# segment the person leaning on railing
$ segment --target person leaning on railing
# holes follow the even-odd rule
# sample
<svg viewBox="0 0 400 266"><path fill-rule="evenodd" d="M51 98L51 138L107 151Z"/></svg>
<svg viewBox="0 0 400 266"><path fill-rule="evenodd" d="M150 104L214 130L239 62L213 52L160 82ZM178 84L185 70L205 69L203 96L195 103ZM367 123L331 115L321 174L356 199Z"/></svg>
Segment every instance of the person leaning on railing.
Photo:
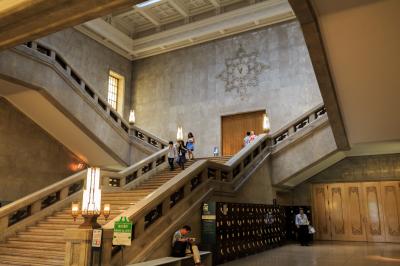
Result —
<svg viewBox="0 0 400 266"><path fill-rule="evenodd" d="M189 238L188 235L189 235L191 231L191 227L187 225L186 225L174 233L172 240L172 254L170 254L174 257L184 257L188 254L193 254L193 258L195 263L195 265L202 265L201 262L199 249L195 243L195 238Z"/></svg>

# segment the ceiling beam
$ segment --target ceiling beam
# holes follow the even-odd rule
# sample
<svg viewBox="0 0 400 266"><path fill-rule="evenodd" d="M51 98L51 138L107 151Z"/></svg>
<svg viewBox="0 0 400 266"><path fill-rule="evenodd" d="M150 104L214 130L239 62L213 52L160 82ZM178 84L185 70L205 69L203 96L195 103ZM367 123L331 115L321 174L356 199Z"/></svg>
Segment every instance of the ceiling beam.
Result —
<svg viewBox="0 0 400 266"><path fill-rule="evenodd" d="M80 24L95 18L101 17L114 11L134 5L144 0L111 0L93 1L71 0L70 1L60 0L44 1L46 0L2 0L0 6L0 50L8 48L31 40L36 39L60 30Z"/></svg>
<svg viewBox="0 0 400 266"><path fill-rule="evenodd" d="M180 0L168 0L168 3L184 17L186 17L185 18L190 16L190 13L188 7Z"/></svg>
<svg viewBox="0 0 400 266"><path fill-rule="evenodd" d="M158 33L145 37L133 40L134 45L133 48L136 54L150 50L161 46L162 45L169 45L187 40L192 39L223 30L270 18L271 19L271 23L295 18L291 7L287 1L281 0L270 2L262 2L236 10L218 15L208 19L195 22L188 24L169 30Z"/></svg>
<svg viewBox="0 0 400 266"><path fill-rule="evenodd" d="M159 26L161 25L161 21L160 20L150 9L144 8L135 8L135 11L143 16L153 24L158 27Z"/></svg>

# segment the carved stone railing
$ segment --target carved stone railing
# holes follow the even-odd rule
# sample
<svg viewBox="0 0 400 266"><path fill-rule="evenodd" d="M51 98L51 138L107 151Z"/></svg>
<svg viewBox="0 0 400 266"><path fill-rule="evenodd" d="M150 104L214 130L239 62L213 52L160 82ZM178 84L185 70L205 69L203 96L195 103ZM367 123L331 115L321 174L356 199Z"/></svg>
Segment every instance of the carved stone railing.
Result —
<svg viewBox="0 0 400 266"><path fill-rule="evenodd" d="M112 230L115 222L122 216L126 216L135 224L134 229L134 238L138 239L146 234L146 233L157 220L168 215L179 202L189 197L196 192L197 187L204 186L208 186L216 181L214 191L225 186L236 190L235 184L240 183L242 178L250 168L255 167L255 163L266 157L269 149L269 140L268 136L264 134L257 137L254 142L246 147L224 164L217 163L206 159L201 159L160 187L148 197L140 201L104 226L105 234L112 235ZM104 242L103 261L106 265L110 265L113 258L118 251L116 247L112 248L111 239L106 237Z"/></svg>
<svg viewBox="0 0 400 266"><path fill-rule="evenodd" d="M29 225L34 223L62 207L63 207L75 200L79 201L86 176L86 170L84 170L36 192L0 208L0 241ZM131 189L147 179L156 172L165 168L167 159L168 148L164 148L141 161L119 172L101 170L101 178L104 190L122 190Z"/></svg>
<svg viewBox="0 0 400 266"><path fill-rule="evenodd" d="M302 131L310 125L326 117L327 115L325 107L323 104L317 106L293 121L271 135L272 143L273 146L279 145L281 143L285 140L294 135Z"/></svg>
<svg viewBox="0 0 400 266"><path fill-rule="evenodd" d="M163 149L132 165L119 172L103 172L102 176L103 188L106 188L107 190L120 189L132 189L137 186L155 173L166 168L168 148Z"/></svg>
<svg viewBox="0 0 400 266"><path fill-rule="evenodd" d="M84 170L60 181L45 188L13 202L1 208L0 209L0 241L4 241L5 238L13 234L17 231L34 222L41 219L69 203L73 200L79 197L81 191L86 177L86 170Z"/></svg>
<svg viewBox="0 0 400 266"><path fill-rule="evenodd" d="M29 53L30 56L35 56L35 59L38 59L54 68L55 70L72 84L79 93L77 94L83 97L85 101L89 103L97 112L101 114L104 119L116 129L118 133L124 137L141 141L158 149L162 149L167 145L166 141L159 138L154 135L128 123L118 112L116 112L106 100L82 78L80 74L70 66L64 58L55 50L35 41L25 43L24 45L15 47L14 50L20 53Z"/></svg>

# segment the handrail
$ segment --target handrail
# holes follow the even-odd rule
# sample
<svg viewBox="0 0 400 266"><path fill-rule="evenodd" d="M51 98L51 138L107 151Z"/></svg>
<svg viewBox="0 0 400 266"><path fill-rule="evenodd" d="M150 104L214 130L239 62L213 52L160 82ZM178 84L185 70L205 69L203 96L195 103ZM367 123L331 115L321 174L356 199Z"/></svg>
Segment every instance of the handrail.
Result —
<svg viewBox="0 0 400 266"><path fill-rule="evenodd" d="M121 216L128 217L131 221L138 222L137 220L140 218L144 218L143 214L157 206L166 198L171 195L171 193L183 186L186 185L191 178L196 176L200 173L206 168L207 164L207 160L202 160L196 162L185 170L170 180L165 183L148 196L141 200L137 203L126 210L120 215L116 217L105 225L104 224L103 229L113 229L114 223L119 220ZM141 222L145 222L144 220Z"/></svg>
<svg viewBox="0 0 400 266"><path fill-rule="evenodd" d="M161 150L132 165L126 168L119 172L110 172L103 176L103 186L108 187L116 187L126 189L131 189L137 184L142 182L146 179L155 171L165 168L166 160L167 162L166 156L168 152L168 147Z"/></svg>
<svg viewBox="0 0 400 266"><path fill-rule="evenodd" d="M128 217L135 225L134 237L137 238L144 234L148 227L158 219L163 216L181 200L189 195L200 185L206 182L215 180L221 182L229 182L231 184L240 182L241 176L264 157L269 149L268 141L269 139L268 135L262 135L236 155L226 164L221 164L205 159L198 160L188 168L170 180L165 183L149 195L103 226L104 230L112 231L114 223L119 220L121 216ZM110 260L112 251L110 250L112 245L109 243L104 245L110 249L104 251L105 261Z"/></svg>
<svg viewBox="0 0 400 266"><path fill-rule="evenodd" d="M119 133L127 137L143 141L159 149L163 148L167 145L166 141L148 132L130 124L117 112L111 106L103 97L78 74L56 50L36 41L31 41L15 48L13 48L19 52L27 52L23 49L29 49L31 55L35 55L40 59L45 58L46 63L51 65L66 78L81 92L79 95L84 97L84 99L91 103L95 110L103 114L107 121L111 123L116 129L117 127Z"/></svg>
<svg viewBox="0 0 400 266"><path fill-rule="evenodd" d="M60 202L80 191L83 186L84 178L85 180L87 170L83 170L75 174L49 186L13 202L1 208L0 209L0 242L4 236L6 231L12 226L17 224L27 218L45 209L58 202Z"/></svg>
<svg viewBox="0 0 400 266"><path fill-rule="evenodd" d="M243 148L226 162L225 165L233 167L233 166L237 164L240 159L240 158L244 157L248 155L257 148L257 144L263 141L267 140L268 137L270 137L266 134L259 134L255 139L251 144L252 145L248 145Z"/></svg>
<svg viewBox="0 0 400 266"><path fill-rule="evenodd" d="M273 145L276 145L280 143L284 140L305 128L316 121L322 119L320 118L326 117L327 113L324 104L319 104L304 114L297 118L292 122L283 127L272 134L271 133L271 137L273 141Z"/></svg>

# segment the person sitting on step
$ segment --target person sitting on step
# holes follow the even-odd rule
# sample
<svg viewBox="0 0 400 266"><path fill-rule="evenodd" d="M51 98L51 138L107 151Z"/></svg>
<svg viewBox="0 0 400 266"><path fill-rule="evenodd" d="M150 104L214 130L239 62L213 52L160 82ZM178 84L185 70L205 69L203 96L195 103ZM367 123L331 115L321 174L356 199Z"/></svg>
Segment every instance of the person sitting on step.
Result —
<svg viewBox="0 0 400 266"><path fill-rule="evenodd" d="M195 265L201 265L201 261L199 249L195 243L195 239L193 238L189 238L188 235L189 235L191 231L191 227L188 225L186 225L174 233L172 240L172 256L175 257L184 257L188 254L192 254L194 259Z"/></svg>

